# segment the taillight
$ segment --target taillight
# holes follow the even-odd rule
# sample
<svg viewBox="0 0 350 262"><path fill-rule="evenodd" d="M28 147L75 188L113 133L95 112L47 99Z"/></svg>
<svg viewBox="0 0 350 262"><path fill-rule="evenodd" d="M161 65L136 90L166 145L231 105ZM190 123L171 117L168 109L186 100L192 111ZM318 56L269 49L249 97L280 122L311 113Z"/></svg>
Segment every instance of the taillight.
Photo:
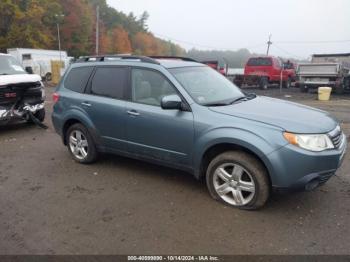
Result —
<svg viewBox="0 0 350 262"><path fill-rule="evenodd" d="M59 94L55 92L55 94L54 92L52 98L53 96L53 102L56 103L60 100L59 99L60 95Z"/></svg>

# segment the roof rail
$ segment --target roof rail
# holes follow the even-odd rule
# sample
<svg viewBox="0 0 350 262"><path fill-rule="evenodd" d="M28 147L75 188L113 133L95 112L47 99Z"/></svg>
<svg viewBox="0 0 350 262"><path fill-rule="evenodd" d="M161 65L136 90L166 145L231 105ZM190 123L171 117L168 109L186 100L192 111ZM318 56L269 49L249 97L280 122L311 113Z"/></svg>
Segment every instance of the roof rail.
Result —
<svg viewBox="0 0 350 262"><path fill-rule="evenodd" d="M78 58L76 62L76 63L87 62L100 62L118 60L138 60L142 62L148 63L157 64L159 65L160 63L154 59L145 56L127 55L99 55L97 56L83 56Z"/></svg>
<svg viewBox="0 0 350 262"><path fill-rule="evenodd" d="M191 62L199 62L196 60L188 57L174 56L149 56L150 58L157 59L173 59L186 61Z"/></svg>

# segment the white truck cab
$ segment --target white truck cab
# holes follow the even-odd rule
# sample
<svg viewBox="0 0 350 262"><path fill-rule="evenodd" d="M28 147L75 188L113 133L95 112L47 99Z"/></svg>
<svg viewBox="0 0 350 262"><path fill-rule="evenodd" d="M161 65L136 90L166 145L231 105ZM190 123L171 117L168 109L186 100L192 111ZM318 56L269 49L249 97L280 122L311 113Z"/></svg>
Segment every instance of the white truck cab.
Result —
<svg viewBox="0 0 350 262"><path fill-rule="evenodd" d="M7 54L0 54L0 125L6 124L13 120L19 119L26 120L29 122L43 122L45 117L45 111L44 107L45 93L44 88L39 75L31 74L25 71L18 61L13 57Z"/></svg>

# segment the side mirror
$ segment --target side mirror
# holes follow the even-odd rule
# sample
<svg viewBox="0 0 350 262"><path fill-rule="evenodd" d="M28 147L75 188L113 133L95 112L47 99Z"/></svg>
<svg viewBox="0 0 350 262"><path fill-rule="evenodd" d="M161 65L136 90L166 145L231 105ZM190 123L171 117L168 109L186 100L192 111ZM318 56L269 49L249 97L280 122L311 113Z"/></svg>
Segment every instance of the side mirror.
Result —
<svg viewBox="0 0 350 262"><path fill-rule="evenodd" d="M182 108L182 102L181 98L177 95L167 95L169 96L164 96L161 101L161 105L162 109L169 110L181 110Z"/></svg>
<svg viewBox="0 0 350 262"><path fill-rule="evenodd" d="M33 68L29 66L30 67L25 67L25 71L29 74L33 74L34 72L33 73Z"/></svg>

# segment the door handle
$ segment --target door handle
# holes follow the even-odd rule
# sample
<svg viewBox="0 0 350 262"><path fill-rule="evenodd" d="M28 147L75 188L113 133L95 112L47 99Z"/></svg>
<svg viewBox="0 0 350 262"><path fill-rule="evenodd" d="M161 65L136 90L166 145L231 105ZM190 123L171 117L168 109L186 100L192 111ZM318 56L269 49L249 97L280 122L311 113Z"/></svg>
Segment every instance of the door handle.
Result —
<svg viewBox="0 0 350 262"><path fill-rule="evenodd" d="M81 105L84 106L91 107L91 104L87 102L82 102Z"/></svg>
<svg viewBox="0 0 350 262"><path fill-rule="evenodd" d="M139 116L140 114L140 113L134 110L131 110L127 111L128 114L132 116Z"/></svg>

